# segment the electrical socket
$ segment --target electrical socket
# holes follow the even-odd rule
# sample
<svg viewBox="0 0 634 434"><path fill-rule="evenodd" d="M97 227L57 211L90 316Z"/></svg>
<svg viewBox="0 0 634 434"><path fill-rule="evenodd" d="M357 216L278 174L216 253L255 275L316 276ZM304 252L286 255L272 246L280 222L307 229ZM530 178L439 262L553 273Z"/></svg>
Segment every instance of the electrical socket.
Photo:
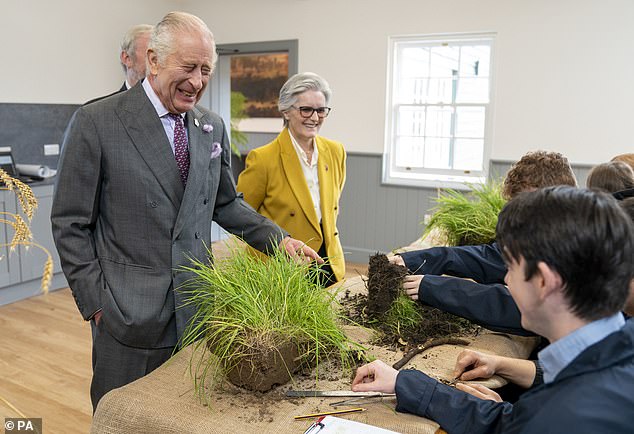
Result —
<svg viewBox="0 0 634 434"><path fill-rule="evenodd" d="M44 144L44 155L46 156L50 156L59 155L59 144Z"/></svg>

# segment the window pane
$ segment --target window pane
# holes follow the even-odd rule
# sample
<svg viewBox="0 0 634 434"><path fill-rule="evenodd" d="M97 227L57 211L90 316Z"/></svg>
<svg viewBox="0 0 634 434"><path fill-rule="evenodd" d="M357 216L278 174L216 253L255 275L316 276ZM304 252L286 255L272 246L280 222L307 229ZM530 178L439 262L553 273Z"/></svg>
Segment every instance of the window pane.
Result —
<svg viewBox="0 0 634 434"><path fill-rule="evenodd" d="M483 170L483 163L484 139L456 139L454 143L455 148L454 155L454 168L458 170L476 170L478 171Z"/></svg>
<svg viewBox="0 0 634 434"><path fill-rule="evenodd" d="M426 98L425 102L436 104L438 103L449 104L453 102L454 85L454 80L451 78L430 78L426 94Z"/></svg>
<svg viewBox="0 0 634 434"><path fill-rule="evenodd" d="M458 81L456 103L489 103L489 82L488 78L462 78Z"/></svg>
<svg viewBox="0 0 634 434"><path fill-rule="evenodd" d="M425 118L425 110L417 107L399 107L397 130L397 136L424 136Z"/></svg>
<svg viewBox="0 0 634 434"><path fill-rule="evenodd" d="M447 78L453 78L454 74L456 74L459 68L459 54L460 52L459 47L452 47L447 45L445 46L440 46L431 48L430 69L430 77Z"/></svg>
<svg viewBox="0 0 634 434"><path fill-rule="evenodd" d="M396 139L395 156L395 165L398 167L415 167L419 168L423 167L424 147L425 142L423 137L400 137Z"/></svg>
<svg viewBox="0 0 634 434"><path fill-rule="evenodd" d="M455 135L456 137L477 138L484 138L485 114L485 107L456 107L456 124Z"/></svg>
<svg viewBox="0 0 634 434"><path fill-rule="evenodd" d="M486 45L478 45L474 46L461 46L460 69L460 77L482 77L489 78L490 61L490 47Z"/></svg>
<svg viewBox="0 0 634 434"><path fill-rule="evenodd" d="M399 104L421 104L427 102L427 95L429 83L429 80L425 78L405 78L399 84L399 88L396 103Z"/></svg>
<svg viewBox="0 0 634 434"><path fill-rule="evenodd" d="M434 137L427 137L425 141L424 164L424 168L443 169L450 169L449 155L450 155L450 138Z"/></svg>
<svg viewBox="0 0 634 434"><path fill-rule="evenodd" d="M401 58L398 60L401 66L402 78L421 77L426 77L429 73L429 49L421 47L404 47L401 52Z"/></svg>
<svg viewBox="0 0 634 434"><path fill-rule="evenodd" d="M453 108L451 107L439 107L431 106L427 108L427 117L425 127L425 136L450 137L451 133L451 127Z"/></svg>

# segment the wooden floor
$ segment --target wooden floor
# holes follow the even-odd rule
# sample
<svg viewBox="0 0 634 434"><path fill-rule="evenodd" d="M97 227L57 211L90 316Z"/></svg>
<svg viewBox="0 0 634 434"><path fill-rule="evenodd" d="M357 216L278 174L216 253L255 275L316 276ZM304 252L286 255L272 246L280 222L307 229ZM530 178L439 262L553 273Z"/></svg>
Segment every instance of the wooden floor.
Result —
<svg viewBox="0 0 634 434"><path fill-rule="evenodd" d="M49 294L35 297L12 304L0 307L0 397L8 401L27 417L43 418L43 432L69 434L89 432L92 413L89 394L91 371L91 338L90 325L82 320L69 289L63 289ZM367 266L359 264L347 264L347 276L352 277L366 273ZM20 416L0 399L0 419Z"/></svg>

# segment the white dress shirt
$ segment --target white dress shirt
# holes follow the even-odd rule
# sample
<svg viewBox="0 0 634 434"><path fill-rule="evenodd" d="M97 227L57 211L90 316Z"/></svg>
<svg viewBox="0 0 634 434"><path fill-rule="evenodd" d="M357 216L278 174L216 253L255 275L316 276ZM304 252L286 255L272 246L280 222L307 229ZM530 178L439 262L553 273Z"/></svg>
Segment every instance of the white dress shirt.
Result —
<svg viewBox="0 0 634 434"><path fill-rule="evenodd" d="M298 155L304 176L313 202L313 206L319 222L321 223L322 216L320 206L320 195L318 173L317 165L318 157L318 151L314 138L313 141L313 156L309 164L307 154L301 147L293 136L289 128L289 134L293 145Z"/></svg>

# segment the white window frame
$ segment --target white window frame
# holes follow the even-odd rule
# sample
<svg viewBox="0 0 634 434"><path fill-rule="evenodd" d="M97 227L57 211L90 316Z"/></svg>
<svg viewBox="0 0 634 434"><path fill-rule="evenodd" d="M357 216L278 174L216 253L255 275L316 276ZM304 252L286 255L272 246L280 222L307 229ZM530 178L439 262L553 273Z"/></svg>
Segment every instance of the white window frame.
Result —
<svg viewBox="0 0 634 434"><path fill-rule="evenodd" d="M386 99L386 122L382 180L384 184L390 184L423 187L465 189L470 185L484 183L488 176L490 160L494 91L493 81L495 33L486 32L484 33L467 33L397 36L389 37L389 44ZM396 128L397 114L400 104L393 102L398 88L396 80L398 76L397 51L401 45L418 43L422 46L447 45L466 45L479 41L485 43L490 46L489 96L488 103L480 103L476 105L485 107L485 116L483 152L483 166L481 171L465 171L453 169L413 168L397 167L393 157L396 144ZM455 107L468 106L472 104L453 103L443 105ZM419 106L433 106L434 104L424 103Z"/></svg>

